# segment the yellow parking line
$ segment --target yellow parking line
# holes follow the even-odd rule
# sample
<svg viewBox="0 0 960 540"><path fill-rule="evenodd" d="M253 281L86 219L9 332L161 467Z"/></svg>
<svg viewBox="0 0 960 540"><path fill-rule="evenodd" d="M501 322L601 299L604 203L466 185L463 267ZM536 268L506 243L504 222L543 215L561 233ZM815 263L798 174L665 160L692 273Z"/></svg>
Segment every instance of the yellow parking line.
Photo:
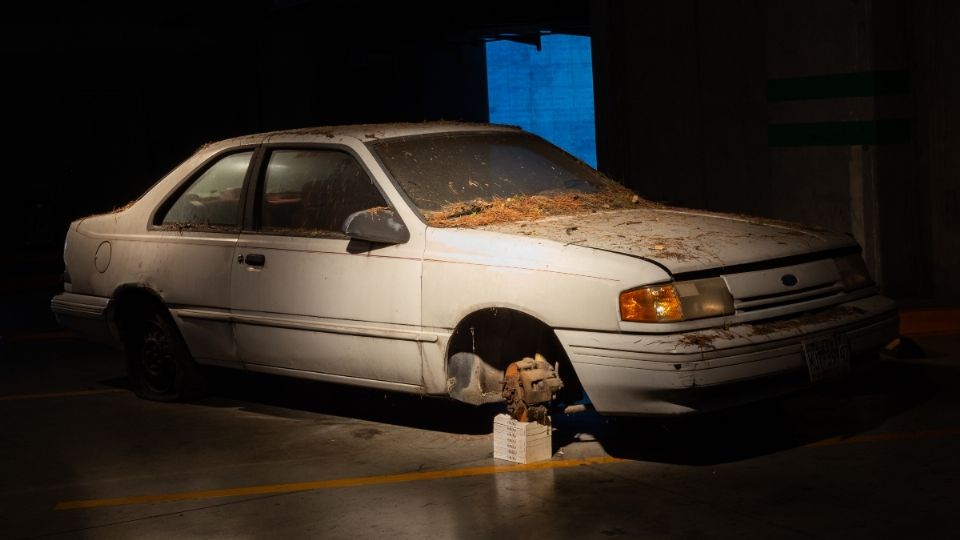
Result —
<svg viewBox="0 0 960 540"><path fill-rule="evenodd" d="M97 389L95 390L69 391L67 392L47 393L25 394L0 396L0 401L5 401L28 400L80 396L124 392L128 391L123 389Z"/></svg>
<svg viewBox="0 0 960 540"><path fill-rule="evenodd" d="M812 443L807 445L807 447L818 447L839 445L897 440L909 440L950 436L956 436L960 435L960 427L951 427L932 430L905 432L893 432L858 435L849 437L837 436Z"/></svg>
<svg viewBox="0 0 960 540"><path fill-rule="evenodd" d="M591 465L621 463L629 460L608 456L599 456L577 459L555 460L527 464L499 465L373 476L346 478L305 482L261 485L222 489L96 499L61 501L55 505L55 510L65 510L135 505L246 496L279 494L326 489L388 484L492 475L497 474L568 468ZM848 437L837 436L806 445L808 447L817 447L898 440L906 440L952 436L960 436L960 426L930 430L907 432L893 432L859 435Z"/></svg>
<svg viewBox="0 0 960 540"><path fill-rule="evenodd" d="M336 488L376 485L443 479L457 478L552 469L558 469L601 464L618 463L626 460L605 456L587 458L547 461L527 464L487 466L385 475L291 483L253 486L225 489L98 499L67 501L56 503L55 510L63 510L157 503L257 495L276 494Z"/></svg>

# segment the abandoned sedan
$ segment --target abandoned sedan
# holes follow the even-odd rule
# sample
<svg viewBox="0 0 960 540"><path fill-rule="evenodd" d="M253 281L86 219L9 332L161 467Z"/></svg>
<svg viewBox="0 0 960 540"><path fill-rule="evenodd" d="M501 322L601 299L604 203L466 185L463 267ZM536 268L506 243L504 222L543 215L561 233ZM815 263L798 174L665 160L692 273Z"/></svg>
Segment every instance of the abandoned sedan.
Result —
<svg viewBox="0 0 960 540"><path fill-rule="evenodd" d="M452 122L303 129L248 136L206 145L126 208L72 222L65 242L65 290L51 304L62 325L124 345L132 386L141 397L158 400L188 399L201 392L205 364L458 399L473 404L505 400L517 417L553 406L590 403L603 414L680 414L743 403L844 375L865 362L898 333L895 304L878 294L852 238L826 231L754 218L672 208L648 202L538 137L512 127Z"/></svg>

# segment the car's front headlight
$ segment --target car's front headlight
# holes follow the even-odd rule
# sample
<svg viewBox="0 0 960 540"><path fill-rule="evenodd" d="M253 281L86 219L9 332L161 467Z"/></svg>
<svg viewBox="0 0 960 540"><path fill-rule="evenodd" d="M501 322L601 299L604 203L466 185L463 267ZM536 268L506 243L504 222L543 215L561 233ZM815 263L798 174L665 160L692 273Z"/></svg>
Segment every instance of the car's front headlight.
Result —
<svg viewBox="0 0 960 540"><path fill-rule="evenodd" d="M647 286L620 292L619 301L621 319L625 321L638 322L672 322L733 314L734 310L733 299L723 279L718 277L713 278L676 282Z"/></svg>
<svg viewBox="0 0 960 540"><path fill-rule="evenodd" d="M875 284L870 277L866 266L860 254L854 254L833 259L841 276L845 291L850 291L869 286Z"/></svg>

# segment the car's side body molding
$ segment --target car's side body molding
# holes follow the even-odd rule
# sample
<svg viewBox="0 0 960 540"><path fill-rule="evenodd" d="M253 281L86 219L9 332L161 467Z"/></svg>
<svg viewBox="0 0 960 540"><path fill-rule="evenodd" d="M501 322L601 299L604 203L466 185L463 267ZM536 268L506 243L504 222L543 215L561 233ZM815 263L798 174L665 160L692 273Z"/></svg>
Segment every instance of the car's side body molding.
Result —
<svg viewBox="0 0 960 540"><path fill-rule="evenodd" d="M183 318L204 319L243 324L330 333L357 336L432 343L438 341L438 336L434 334L383 328L379 326L339 324L305 319L293 319L285 317L229 313L221 311L187 308L173 309L178 316Z"/></svg>

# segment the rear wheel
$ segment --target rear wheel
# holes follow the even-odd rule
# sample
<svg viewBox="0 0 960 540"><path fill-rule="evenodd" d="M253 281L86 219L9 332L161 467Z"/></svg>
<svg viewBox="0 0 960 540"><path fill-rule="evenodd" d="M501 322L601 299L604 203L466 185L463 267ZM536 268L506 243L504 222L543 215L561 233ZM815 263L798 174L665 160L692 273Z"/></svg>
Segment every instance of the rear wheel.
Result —
<svg viewBox="0 0 960 540"><path fill-rule="evenodd" d="M186 400L198 397L203 394L204 382L202 373L190 355L188 350L174 323L168 314L155 310L142 314L126 342L128 369L132 387L137 395L145 399L165 402Z"/></svg>

